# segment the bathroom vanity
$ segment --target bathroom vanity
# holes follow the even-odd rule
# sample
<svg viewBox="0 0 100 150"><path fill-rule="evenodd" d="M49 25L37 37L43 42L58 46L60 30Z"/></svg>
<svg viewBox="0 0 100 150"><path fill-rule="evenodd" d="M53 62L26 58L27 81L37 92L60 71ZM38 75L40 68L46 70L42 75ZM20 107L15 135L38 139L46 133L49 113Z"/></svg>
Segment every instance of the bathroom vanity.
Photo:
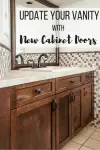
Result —
<svg viewBox="0 0 100 150"><path fill-rule="evenodd" d="M0 149L61 149L65 145L66 145L68 141L84 128L87 124L91 122L94 117L94 96L93 92L94 80L94 70L89 70L81 69L81 71L72 72L67 74L66 72L60 73L45 73L46 79L42 79L42 72L37 81L32 79L32 77L30 74L30 80L28 77L26 83L24 83L24 80L19 78L15 79L15 76L13 80L9 78L10 82L8 87L1 87L0 90ZM19 80L22 82L16 84L14 80ZM18 74L16 70L15 74Z"/></svg>

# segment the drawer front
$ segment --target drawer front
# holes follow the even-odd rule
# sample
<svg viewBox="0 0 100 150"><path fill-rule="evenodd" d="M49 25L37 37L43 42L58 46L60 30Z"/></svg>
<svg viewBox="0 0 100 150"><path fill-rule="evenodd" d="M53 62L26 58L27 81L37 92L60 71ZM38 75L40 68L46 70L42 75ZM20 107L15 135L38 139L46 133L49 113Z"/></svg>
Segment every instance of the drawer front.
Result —
<svg viewBox="0 0 100 150"><path fill-rule="evenodd" d="M68 78L69 77L65 78L67 77L60 78L57 78L56 81L56 93L58 93L64 91L68 89L70 89L77 86L82 84L82 76L80 75L76 76L70 77Z"/></svg>
<svg viewBox="0 0 100 150"><path fill-rule="evenodd" d="M48 81L43 81L35 83L32 84L32 83L28 85L24 86L24 85L21 86L16 88L16 105L17 107L33 102L44 98L52 95L55 94L55 80L46 80Z"/></svg>
<svg viewBox="0 0 100 150"><path fill-rule="evenodd" d="M94 72L92 71L93 72L88 72L84 73L83 77L84 76L83 78L85 79L83 80L85 83L92 82L94 79Z"/></svg>

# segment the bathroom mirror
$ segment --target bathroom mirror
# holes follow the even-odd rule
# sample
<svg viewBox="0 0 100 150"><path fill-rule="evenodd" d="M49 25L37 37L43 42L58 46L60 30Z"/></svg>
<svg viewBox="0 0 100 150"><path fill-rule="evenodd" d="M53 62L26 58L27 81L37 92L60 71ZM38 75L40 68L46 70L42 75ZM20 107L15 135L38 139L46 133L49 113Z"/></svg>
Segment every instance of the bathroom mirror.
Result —
<svg viewBox="0 0 100 150"><path fill-rule="evenodd" d="M19 8L20 10L24 8L26 10L30 8L34 9L37 8L50 8L55 9L59 7L49 1L45 0L10 0L11 10L11 40L12 58L12 69L16 69L24 67L31 67L33 62L31 61L34 61L34 63L37 63L37 61L40 55L45 53L46 55L47 53L48 58L45 63L49 66L53 66L59 65L59 48L56 44L55 47L46 49L39 47L37 48L39 49L32 47L20 46L20 44L18 44L19 40L19 29L20 31L24 28L25 28L24 30L29 30L29 27L27 26L25 27L25 24L22 24L21 21L18 16L19 12ZM37 30L33 28L35 32L39 32Z"/></svg>

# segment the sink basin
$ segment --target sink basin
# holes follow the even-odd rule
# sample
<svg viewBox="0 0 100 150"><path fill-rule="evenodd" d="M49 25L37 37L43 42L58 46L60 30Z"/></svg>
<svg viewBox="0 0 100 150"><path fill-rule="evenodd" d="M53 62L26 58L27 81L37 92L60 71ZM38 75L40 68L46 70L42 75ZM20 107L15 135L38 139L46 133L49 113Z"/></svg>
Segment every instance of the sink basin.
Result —
<svg viewBox="0 0 100 150"><path fill-rule="evenodd" d="M32 71L43 72L56 72L69 71L74 69L75 70L78 68L74 67L64 67L60 66L62 67L58 66L51 66L53 67L49 66L51 67L39 68L34 68L36 69L30 68L21 68L20 70Z"/></svg>

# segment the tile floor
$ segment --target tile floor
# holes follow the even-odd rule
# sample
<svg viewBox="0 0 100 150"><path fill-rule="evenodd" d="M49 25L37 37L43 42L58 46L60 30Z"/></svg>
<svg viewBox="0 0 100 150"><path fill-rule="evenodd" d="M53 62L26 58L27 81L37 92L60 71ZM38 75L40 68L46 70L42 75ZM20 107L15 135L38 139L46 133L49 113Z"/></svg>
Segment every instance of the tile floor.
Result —
<svg viewBox="0 0 100 150"><path fill-rule="evenodd" d="M62 150L100 150L100 129L96 129L95 127L88 125L88 126L84 128L81 132L72 139Z"/></svg>

